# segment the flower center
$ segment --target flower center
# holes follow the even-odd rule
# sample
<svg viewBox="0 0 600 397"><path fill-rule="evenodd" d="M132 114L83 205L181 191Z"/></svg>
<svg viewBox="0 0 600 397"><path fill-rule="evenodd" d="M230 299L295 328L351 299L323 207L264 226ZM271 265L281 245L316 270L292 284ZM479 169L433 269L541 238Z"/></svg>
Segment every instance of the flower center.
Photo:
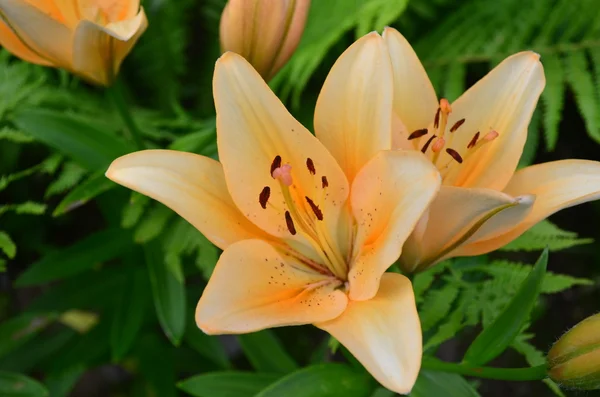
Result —
<svg viewBox="0 0 600 397"><path fill-rule="evenodd" d="M499 136L498 132L491 130L482 137L479 130L475 133L465 148L453 147L453 143L456 131L465 123L466 119L462 118L457 121L448 129L448 117L452 113L452 109L448 101L443 97L435 114L433 122L430 127L416 130L411 133L407 139L413 142L414 149L420 149L432 162L438 168L443 180L448 175L453 168L459 167L476 153L479 149ZM443 151L449 156L442 156Z"/></svg>
<svg viewBox="0 0 600 397"><path fill-rule="evenodd" d="M315 181L314 185L318 187L313 193L313 197L302 191L300 186L294 183L293 168L290 163L282 163L282 159L279 155L274 158L270 168L270 175L277 183L283 198L283 208L269 200L271 196L271 186L265 186L259 195L259 203L263 209L272 208L278 213L283 215L287 229L291 236L301 236L317 255L319 261L308 259L308 254L299 259L305 264L320 273L330 275L344 281L347 279L348 265L336 241L331 235L324 220L327 215L324 211L329 183L326 175L319 175L312 159L307 157L305 166L306 170ZM301 250L291 248L299 255Z"/></svg>

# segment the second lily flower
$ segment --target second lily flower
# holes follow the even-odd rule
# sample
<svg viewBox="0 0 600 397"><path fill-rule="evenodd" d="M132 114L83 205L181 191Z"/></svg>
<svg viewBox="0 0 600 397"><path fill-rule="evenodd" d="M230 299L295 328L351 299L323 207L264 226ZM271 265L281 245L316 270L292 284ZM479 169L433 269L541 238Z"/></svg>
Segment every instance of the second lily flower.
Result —
<svg viewBox="0 0 600 397"><path fill-rule="evenodd" d="M199 327L208 334L245 333L278 326L314 324L330 333L349 349L377 380L390 389L402 393L410 392L419 371L422 351L421 331L410 281L401 274L384 272L399 257L403 243L438 191L441 177L435 167L418 151L392 151L392 67L385 42L379 34L371 33L355 43L339 58L327 78L318 100L315 116L316 138L293 118L248 62L235 53L227 53L220 58L215 69L213 88L217 113L217 139L220 163L202 156L173 151L153 150L134 153L115 160L106 173L110 179L156 199L175 210L224 251L197 306L196 320Z"/></svg>

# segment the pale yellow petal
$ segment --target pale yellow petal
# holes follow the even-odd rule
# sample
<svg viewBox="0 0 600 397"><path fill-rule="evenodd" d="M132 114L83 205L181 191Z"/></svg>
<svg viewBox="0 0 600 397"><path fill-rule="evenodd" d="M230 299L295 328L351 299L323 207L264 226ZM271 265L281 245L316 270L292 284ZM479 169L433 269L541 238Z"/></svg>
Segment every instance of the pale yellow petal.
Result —
<svg viewBox="0 0 600 397"><path fill-rule="evenodd" d="M73 68L74 72L98 84L105 85L110 85L119 71L121 64L147 27L148 21L142 8L138 15L131 19L101 26L87 20L82 21L76 26L74 37L74 49Z"/></svg>
<svg viewBox="0 0 600 397"><path fill-rule="evenodd" d="M453 103L448 125L451 126L460 119L465 118L464 124L447 138L447 145L460 153L467 160L460 166L454 167L445 180L445 184L466 187L476 187L502 190L511 178L517 166L526 140L527 128L539 97L545 85L545 79L542 65L539 60L539 55L532 52L522 52L507 58ZM483 146L467 159L468 153L467 146L477 131L483 136L494 129L500 136ZM442 153L449 161L453 160L448 154Z"/></svg>
<svg viewBox="0 0 600 397"><path fill-rule="evenodd" d="M426 218L422 220L406 242L400 260L402 269L408 272L421 271L447 258L459 255L461 245L471 241L475 241L495 233L502 233L526 216L531 209L532 200L523 198L517 199L507 194L488 189L468 188L460 188L443 185L430 207Z"/></svg>
<svg viewBox="0 0 600 397"><path fill-rule="evenodd" d="M50 15L32 5L20 0L0 0L0 17L28 49L55 66L68 68L70 66L72 57L72 32L64 25Z"/></svg>
<svg viewBox="0 0 600 397"><path fill-rule="evenodd" d="M383 275L378 293L373 299L365 301L350 301L342 315L329 322L314 324L318 327L328 332L343 344L383 386L397 393L408 394L413 387L420 369L422 350L422 339L420 323L416 308L414 295L410 281L400 274L387 273Z"/></svg>
<svg viewBox="0 0 600 397"><path fill-rule="evenodd" d="M348 278L350 287L349 297L354 300L362 300L369 299L375 295L382 275L399 257L405 240L409 236L418 220L434 198L440 186L440 177L438 171L419 151L385 151L380 153L364 166L352 184L351 199L352 209L357 223L353 257Z"/></svg>
<svg viewBox="0 0 600 397"><path fill-rule="evenodd" d="M409 134L418 129L427 128L433 121L438 105L437 96L424 68L409 43L397 30L387 27L384 31L383 36L389 52L393 68L394 95L393 106L395 114L401 119L404 128L394 130L400 140L405 141ZM402 141L394 147L402 147Z"/></svg>
<svg viewBox="0 0 600 397"><path fill-rule="evenodd" d="M7 25L0 20L0 45L9 52L25 61L45 66L52 66L52 63L34 50L23 43Z"/></svg>
<svg viewBox="0 0 600 397"><path fill-rule="evenodd" d="M234 244L224 251L215 268L210 280L201 297L196 310L196 322L200 329L209 334L244 333L257 331L266 328L291 325L299 325L330 320L340 315L347 306L347 296L338 288L340 283L311 270L297 260L278 251L272 246L261 240L246 240Z"/></svg>
<svg viewBox="0 0 600 397"><path fill-rule="evenodd" d="M478 255L495 250L509 243L535 224L562 209L600 198L600 162L580 160L563 160L531 166L518 171L506 187L505 192L510 195L520 195L529 194L537 196L531 212L526 217L504 233L463 247L456 253L460 255Z"/></svg>
<svg viewBox="0 0 600 397"><path fill-rule="evenodd" d="M337 231L339 215L349 193L348 183L341 169L329 152L314 136L292 117L280 101L246 60L238 55L230 52L223 55L217 63L213 83L213 89L217 114L217 139L220 159L223 165L229 190L235 203L249 219L264 230L278 237L291 238L299 238L300 233L294 237L290 233L286 224L285 211L294 212L285 202L280 183L271 176L274 159L280 155L281 165L290 164L293 183L290 188L295 208L313 221L315 216L307 205L306 197L311 198L320 208L324 216L323 220L333 235ZM264 209L258 197L267 187L271 191ZM309 158L314 166L314 175L307 165ZM322 177L328 180L328 188L323 188Z"/></svg>
<svg viewBox="0 0 600 397"><path fill-rule="evenodd" d="M384 41L377 33L373 32L363 37L350 46L340 57L333 66L323 86L316 105L314 123L316 135L337 160L346 174L350 183L362 167L381 150L389 150L391 146L392 84L391 64Z"/></svg>
<svg viewBox="0 0 600 397"><path fill-rule="evenodd" d="M294 7L289 28L288 28L283 42L280 47L279 51L270 72L270 76L273 77L285 64L291 57L299 44L304 30L310 7L311 1L309 0L293 0Z"/></svg>
<svg viewBox="0 0 600 397"><path fill-rule="evenodd" d="M113 162L106 173L108 178L122 185L153 198L171 208L204 234L209 240L222 249L238 241L257 237L266 238L266 234L246 219L235 206L227 190L221 164L206 157L189 153L166 150L147 150L129 154L119 158Z"/></svg>

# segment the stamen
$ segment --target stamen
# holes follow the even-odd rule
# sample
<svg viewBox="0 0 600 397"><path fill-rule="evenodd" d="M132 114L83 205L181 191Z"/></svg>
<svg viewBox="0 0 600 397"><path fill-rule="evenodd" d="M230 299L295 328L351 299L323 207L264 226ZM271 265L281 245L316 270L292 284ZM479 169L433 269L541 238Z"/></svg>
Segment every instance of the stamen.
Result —
<svg viewBox="0 0 600 397"><path fill-rule="evenodd" d="M282 161L281 156L277 155L274 159L271 165L270 170L270 174L275 178L273 175L274 171L278 168L281 167L281 163Z"/></svg>
<svg viewBox="0 0 600 397"><path fill-rule="evenodd" d="M450 132L452 133L459 129L458 128L464 124L465 120L465 118L459 120L451 127Z"/></svg>
<svg viewBox="0 0 600 397"><path fill-rule="evenodd" d="M293 182L291 171L292 168L290 164L285 164L281 166L276 168L272 173L272 177L278 180L286 186L291 186Z"/></svg>
<svg viewBox="0 0 600 397"><path fill-rule="evenodd" d="M442 137L441 137L433 144L432 149L432 150L434 153L438 153L441 151L445 144L445 139Z"/></svg>
<svg viewBox="0 0 600 397"><path fill-rule="evenodd" d="M323 214L319 207L314 203L314 201L307 196L304 197L311 208L318 220L322 221L323 219Z"/></svg>
<svg viewBox="0 0 600 397"><path fill-rule="evenodd" d="M425 144L422 149L421 148L422 153L426 153L427 150L432 141L436 138L436 135L434 135L429 138L429 139Z"/></svg>
<svg viewBox="0 0 600 397"><path fill-rule="evenodd" d="M316 174L316 170L312 159L311 158L307 158L306 163L306 165L311 175L315 175Z"/></svg>
<svg viewBox="0 0 600 397"><path fill-rule="evenodd" d="M480 133L478 130L475 135L474 135L472 139L467 146L467 149L473 148L477 143L480 135Z"/></svg>
<svg viewBox="0 0 600 397"><path fill-rule="evenodd" d="M408 140L411 140L422 137L428 133L428 129L426 128L422 129L420 129L416 130L409 135Z"/></svg>
<svg viewBox="0 0 600 397"><path fill-rule="evenodd" d="M441 108L438 108L438 109L435 115L434 120L434 127L436 130L439 126L439 121Z"/></svg>
<svg viewBox="0 0 600 397"><path fill-rule="evenodd" d="M323 189L328 187L329 185L328 181L326 176L322 176L321 180L322 182L322 187Z"/></svg>
<svg viewBox="0 0 600 397"><path fill-rule="evenodd" d="M270 196L270 188L269 186L265 186L261 192L259 196L259 202L262 208L265 210Z"/></svg>
<svg viewBox="0 0 600 397"><path fill-rule="evenodd" d="M497 131L493 130L489 132L483 137L483 140L488 141L492 141L498 137L499 135L499 133Z"/></svg>
<svg viewBox="0 0 600 397"><path fill-rule="evenodd" d="M460 164L462 164L463 160L459 153L453 149L449 148L447 148L446 151L450 156Z"/></svg>
<svg viewBox="0 0 600 397"><path fill-rule="evenodd" d="M296 230L291 216L289 211L286 211L285 214L285 218L287 227L289 231L292 235L296 235Z"/></svg>

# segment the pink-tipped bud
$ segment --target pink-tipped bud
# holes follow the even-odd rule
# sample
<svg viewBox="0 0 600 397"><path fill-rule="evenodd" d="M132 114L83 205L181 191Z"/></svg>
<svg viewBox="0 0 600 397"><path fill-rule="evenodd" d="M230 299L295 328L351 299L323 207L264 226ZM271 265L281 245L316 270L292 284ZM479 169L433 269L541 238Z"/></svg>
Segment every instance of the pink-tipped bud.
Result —
<svg viewBox="0 0 600 397"><path fill-rule="evenodd" d="M440 152L443 148L445 144L445 140L444 138L440 138L436 140L436 141L432 146L432 150L435 154L436 153Z"/></svg>
<svg viewBox="0 0 600 397"><path fill-rule="evenodd" d="M499 135L499 133L497 131L493 130L489 132L483 137L484 142L485 141L492 141L498 137Z"/></svg>
<svg viewBox="0 0 600 397"><path fill-rule="evenodd" d="M293 182L291 171L292 168L290 164L285 164L275 169L272 174L272 177L280 181L285 185L287 186L291 186Z"/></svg>
<svg viewBox="0 0 600 397"><path fill-rule="evenodd" d="M443 97L440 101L440 108L442 113L449 114L452 112L452 109L450 104L448 100L444 98Z"/></svg>
<svg viewBox="0 0 600 397"><path fill-rule="evenodd" d="M311 0L229 0L222 14L220 24L220 39L222 52L233 51L245 57L267 82L282 68L292 55L299 44L305 25Z"/></svg>

